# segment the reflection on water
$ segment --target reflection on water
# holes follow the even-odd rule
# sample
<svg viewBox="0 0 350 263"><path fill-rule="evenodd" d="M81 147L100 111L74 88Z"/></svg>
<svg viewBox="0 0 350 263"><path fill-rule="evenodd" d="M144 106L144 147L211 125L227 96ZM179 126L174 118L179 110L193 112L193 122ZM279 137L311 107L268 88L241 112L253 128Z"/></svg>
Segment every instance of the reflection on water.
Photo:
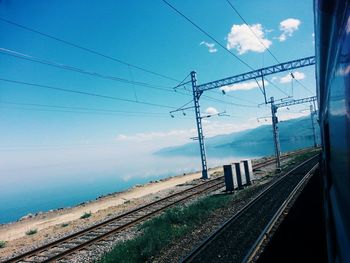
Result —
<svg viewBox="0 0 350 263"><path fill-rule="evenodd" d="M200 159L197 157L162 157L151 155L144 155L131 160L123 160L122 165L115 166L112 161L100 162L98 166L91 164L86 164L83 170L80 166L75 169L71 165L67 167L60 166L60 168L50 167L16 171L16 176L7 176L2 185L2 191L0 191L0 223L4 223L16 220L29 213L34 213L62 207L73 206L85 201L97 198L99 196L114 192L121 191L129 188L136 184L142 184L152 180L156 180L167 177L197 171L200 169ZM212 158L208 160L209 167L220 165L235 160L231 157L218 159ZM82 171L73 173L69 171L79 170L81 168Z"/></svg>
<svg viewBox="0 0 350 263"><path fill-rule="evenodd" d="M0 224L16 220L29 213L33 213L75 205L110 193L125 190L137 184L142 184L150 181L200 170L200 160L199 155L183 156L179 153L172 156L162 156L143 153L138 156L134 155L124 156L109 154L110 158L102 160L84 161L74 164L48 165L26 168L20 168L16 170L1 171L0 212ZM208 166L213 167L229 163L239 159L265 156L273 153L272 144L263 143L243 146L229 145L223 148L215 148L208 147ZM310 146L313 141L304 141L300 144L295 142L281 145L284 151Z"/></svg>

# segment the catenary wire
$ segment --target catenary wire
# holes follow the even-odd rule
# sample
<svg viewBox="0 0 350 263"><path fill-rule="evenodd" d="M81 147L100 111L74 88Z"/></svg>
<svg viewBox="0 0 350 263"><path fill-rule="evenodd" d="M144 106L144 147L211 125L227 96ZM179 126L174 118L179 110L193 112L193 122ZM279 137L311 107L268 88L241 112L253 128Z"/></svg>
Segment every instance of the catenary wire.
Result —
<svg viewBox="0 0 350 263"><path fill-rule="evenodd" d="M104 115L117 116L134 117L140 117L140 115L131 115L133 114L126 115L125 113L121 114L108 112L100 112L84 111L70 110L50 109L30 108L25 107L9 106L5 106L5 107L0 105L0 109L10 109L26 111L30 111L47 112L51 112L70 113L78 114L95 115ZM142 115L142 119L143 117L152 118L168 118L168 116L158 115ZM181 117L185 119L185 116Z"/></svg>
<svg viewBox="0 0 350 263"><path fill-rule="evenodd" d="M254 70L254 68L247 63L232 52L228 49L222 44L218 41L210 34L195 23L189 18L176 8L167 1L165 0L161 0L178 14L188 21L190 23L200 31L208 37L215 42L222 48L228 52L228 53L234 57L243 64L247 67L252 70Z"/></svg>
<svg viewBox="0 0 350 263"><path fill-rule="evenodd" d="M87 71L82 69L71 66L65 65L55 62L44 59L39 58L26 54L16 52L16 51L0 48L0 53L31 61L60 68L64 68L63 69L90 75L97 77L123 82L130 84L133 84L146 87L148 88L160 90L173 93L175 91L172 89L163 88L155 86L153 86L147 83L138 82L130 81L126 79L122 79L117 77L104 75L98 73L92 72ZM182 92L176 91L176 93L187 96L191 96L192 95L188 94ZM181 86L183 82L187 79L189 75L187 75L185 79L179 83L176 87L177 87ZM237 106L248 106L249 108L249 105L243 105L237 104ZM218 102L225 102L221 100L215 100ZM208 95L207 98L211 98ZM134 100L137 101L137 99Z"/></svg>
<svg viewBox="0 0 350 263"><path fill-rule="evenodd" d="M146 105L171 109L175 109L176 107L169 106L167 105L159 104L143 101L139 101L123 98L110 96L96 93L91 93L82 91L74 90L46 85L39 84L35 83L31 83L22 81L6 79L4 78L0 78L0 81L11 83L19 84L28 86L41 88L53 90L70 93L89 96L97 97L107 99L121 101L133 103Z"/></svg>
<svg viewBox="0 0 350 263"><path fill-rule="evenodd" d="M0 100L0 104L15 105L25 106L46 107L50 108L67 109L79 110L94 111L102 112L115 113L135 114L144 115L168 115L167 113L163 112L154 112L134 111L115 110L111 109L96 108L84 107L78 107L74 106L56 105L48 104L30 103L18 102L10 101L6 101Z"/></svg>
<svg viewBox="0 0 350 263"><path fill-rule="evenodd" d="M65 67L66 66L61 64L55 63L51 63L48 61L40 61L34 60L34 57L25 57L24 58L25 54L8 54L10 55L14 55L21 58L31 60L36 62L43 63L47 64L48 63L52 64L52 66L64 66L65 69L68 69L76 71L87 74L89 74L85 71L72 67L69 66ZM206 98L211 100L214 101L232 105L246 107L251 107L253 106L239 104L235 103L225 102L227 101L220 100L206 96ZM2 18L0 18L1 21L21 27L27 30L32 31L36 33L42 34L41 32L37 31L10 21ZM150 84L139 82L133 82L125 79L121 81L124 81L128 83L132 83L145 86L150 87ZM227 49L214 39L214 40L226 50L233 55L239 60L242 60L239 58L230 51ZM196 27L202 31L203 33L208 34L203 30L193 23ZM174 6L169 5L170 6L176 11L181 14L178 10L173 7ZM127 63L125 64L132 67L134 67L134 65ZM172 92L170 90L160 88L156 88L164 90ZM99 75L95 73L90 74L94 76ZM179 94L190 95L184 93L178 92ZM188 19L188 18L184 16L188 21L193 22ZM245 66L247 66L252 69L254 69L248 65ZM43 33L43 35L48 36L47 34ZM181 80L180 85L184 82L182 81ZM246 63L242 61L240 61L244 64ZM57 40L59 40L54 37L53 38ZM165 1L168 5L169 4L169 3ZM101 76L104 77L109 77L107 76ZM155 88L157 87L153 87L151 88ZM62 41L65 42L67 41ZM21 57L19 56L22 55ZM179 80L174 80L177 81Z"/></svg>
<svg viewBox="0 0 350 263"><path fill-rule="evenodd" d="M211 97L206 95L203 95L201 96L209 100L222 103L229 105L240 107L252 108L256 108L259 106L254 106L242 104L235 103L222 100Z"/></svg>
<svg viewBox="0 0 350 263"><path fill-rule="evenodd" d="M228 49L218 41L211 35L195 23L189 18L180 11L177 9L167 1L166 0L162 0L162 1L190 23L200 31L211 39L215 42L222 48L227 51L227 52L233 56L243 64L252 70L256 70L254 68L240 58ZM290 96L278 87L276 85L272 84L275 87L283 93L288 96ZM268 81L271 83L273 82Z"/></svg>
<svg viewBox="0 0 350 263"><path fill-rule="evenodd" d="M23 29L40 35L57 41L74 47L96 55L106 58L136 69L167 79L180 83L179 87L183 82L171 77L146 69L130 63L126 62L114 57L104 54L100 52L71 42L54 36L52 34L48 34L29 27L9 20L4 18L0 17L0 21ZM223 48L241 62L251 69L254 70L252 67L230 51L212 37L206 32L198 26L167 2L165 0L166 4L167 4L197 28L216 42Z"/></svg>
<svg viewBox="0 0 350 263"><path fill-rule="evenodd" d="M41 58L11 50L2 48L0 48L0 53L21 59L42 64L71 71L76 72L83 74L90 75L94 77L102 78L124 83L136 85L154 89L163 90L165 90L169 92L174 92L168 88L163 87L154 85L149 83L134 81L130 81L130 80L114 76L106 75L99 73L95 72L91 72L80 68L68 65L67 65Z"/></svg>
<svg viewBox="0 0 350 263"><path fill-rule="evenodd" d="M51 34L45 33L34 29L9 20L4 18L0 17L0 21L23 29L40 35L54 40L65 44L85 51L105 58L119 63L128 66L132 67L141 71L161 77L175 82L179 82L180 81L176 79L166 75L158 73L154 71L132 64L111 56L109 55L104 54L100 52L74 43L54 36Z"/></svg>
<svg viewBox="0 0 350 263"><path fill-rule="evenodd" d="M260 43L260 44L264 46L269 53L276 61L276 62L280 64L281 63L278 59L272 52L259 38L254 31L255 30L252 30L248 23L244 18L234 6L230 0L226 0L229 5L232 9L241 19L244 23L249 29L253 34L255 37ZM295 80L309 92L312 94L313 94L312 92L301 83L297 80ZM283 91L282 90L278 88L281 92ZM273 85L273 86L277 88L277 86ZM282 93L286 94L288 96L285 92ZM290 73L292 72L291 70Z"/></svg>
<svg viewBox="0 0 350 263"><path fill-rule="evenodd" d="M314 94L314 92L313 92L309 89L301 82L297 79L296 78L292 78L300 85L311 94Z"/></svg>
<svg viewBox="0 0 350 263"><path fill-rule="evenodd" d="M268 52L275 60L276 62L280 64L281 63L277 58L271 51L259 38L256 34L251 28L249 24L247 22L243 17L233 5L230 0L226 0L229 5L234 11L241 19L244 23L249 29L255 37L260 43Z"/></svg>

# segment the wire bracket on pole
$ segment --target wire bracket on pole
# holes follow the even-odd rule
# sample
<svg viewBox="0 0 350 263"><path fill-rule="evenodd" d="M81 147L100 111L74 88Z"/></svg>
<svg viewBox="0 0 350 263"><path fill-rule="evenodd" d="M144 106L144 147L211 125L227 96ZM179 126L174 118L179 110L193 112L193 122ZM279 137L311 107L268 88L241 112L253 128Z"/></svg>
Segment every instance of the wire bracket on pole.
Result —
<svg viewBox="0 0 350 263"><path fill-rule="evenodd" d="M258 82L256 78L255 80L258 86L264 97L265 104L268 104L266 96L266 92L265 85L264 75L261 75L261 81L262 85L260 85L259 80Z"/></svg>
<svg viewBox="0 0 350 263"><path fill-rule="evenodd" d="M262 77L262 86L263 92L265 103L266 104L268 104L266 97L266 93L265 86L264 76L262 75L261 79Z"/></svg>

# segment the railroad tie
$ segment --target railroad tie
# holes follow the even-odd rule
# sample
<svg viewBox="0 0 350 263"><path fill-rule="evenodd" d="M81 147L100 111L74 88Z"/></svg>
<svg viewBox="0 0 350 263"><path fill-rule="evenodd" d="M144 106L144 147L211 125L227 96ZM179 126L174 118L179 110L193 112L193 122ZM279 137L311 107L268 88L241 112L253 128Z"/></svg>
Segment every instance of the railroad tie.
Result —
<svg viewBox="0 0 350 263"><path fill-rule="evenodd" d="M27 259L25 259L21 262L37 262L35 263L46 260L48 257L44 256L36 255L32 257Z"/></svg>

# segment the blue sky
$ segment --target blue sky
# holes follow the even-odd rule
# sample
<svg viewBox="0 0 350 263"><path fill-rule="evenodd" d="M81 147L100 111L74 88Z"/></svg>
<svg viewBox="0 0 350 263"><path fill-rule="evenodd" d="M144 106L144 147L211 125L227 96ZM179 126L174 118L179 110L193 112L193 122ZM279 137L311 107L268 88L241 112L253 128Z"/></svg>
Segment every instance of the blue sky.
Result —
<svg viewBox="0 0 350 263"><path fill-rule="evenodd" d="M115 161L110 155L121 156L150 152L162 147L185 143L195 134L195 121L190 110L185 117L180 113L171 119L168 113L171 109L76 94L0 81L0 154L2 174L11 174L20 169L42 169L54 166L80 164L97 159ZM0 17L70 42L82 46L181 81L193 70L197 71L199 84L249 71L249 69L182 18L160 0L140 1L53 1L20 1L2 0L0 4ZM1 50L0 57L0 78L93 93L173 107L181 106L191 100L190 92L180 89L181 93L171 90L178 83L116 62L0 21ZM314 55L312 1L251 0L247 1L231 1L262 41L281 62ZM223 45L229 47L232 52L254 68L272 65L277 63L224 0L216 1L197 1L171 0L172 4L213 36ZM269 116L269 107L255 107L264 100L259 89L250 83L226 90L229 96L223 96L219 90L205 95L228 102L223 103L201 98L202 113L211 108L211 112L226 110L230 117L213 118L205 121L205 135L210 136L255 127L262 123L255 121L257 117ZM287 94L292 95L292 84L294 99L315 94L314 68L302 68L294 72L301 83L313 92L308 91L298 83L289 81L286 73L268 78ZM7 55L16 53L22 56L29 56L135 82L149 83L157 89L109 80L36 63ZM282 120L307 114L304 105L288 110L280 110L279 115ZM274 96L278 99L287 96L268 84L267 89L268 96ZM232 106L229 102L243 104L249 107ZM27 104L49 105L44 107ZM77 107L71 109L61 107Z"/></svg>

